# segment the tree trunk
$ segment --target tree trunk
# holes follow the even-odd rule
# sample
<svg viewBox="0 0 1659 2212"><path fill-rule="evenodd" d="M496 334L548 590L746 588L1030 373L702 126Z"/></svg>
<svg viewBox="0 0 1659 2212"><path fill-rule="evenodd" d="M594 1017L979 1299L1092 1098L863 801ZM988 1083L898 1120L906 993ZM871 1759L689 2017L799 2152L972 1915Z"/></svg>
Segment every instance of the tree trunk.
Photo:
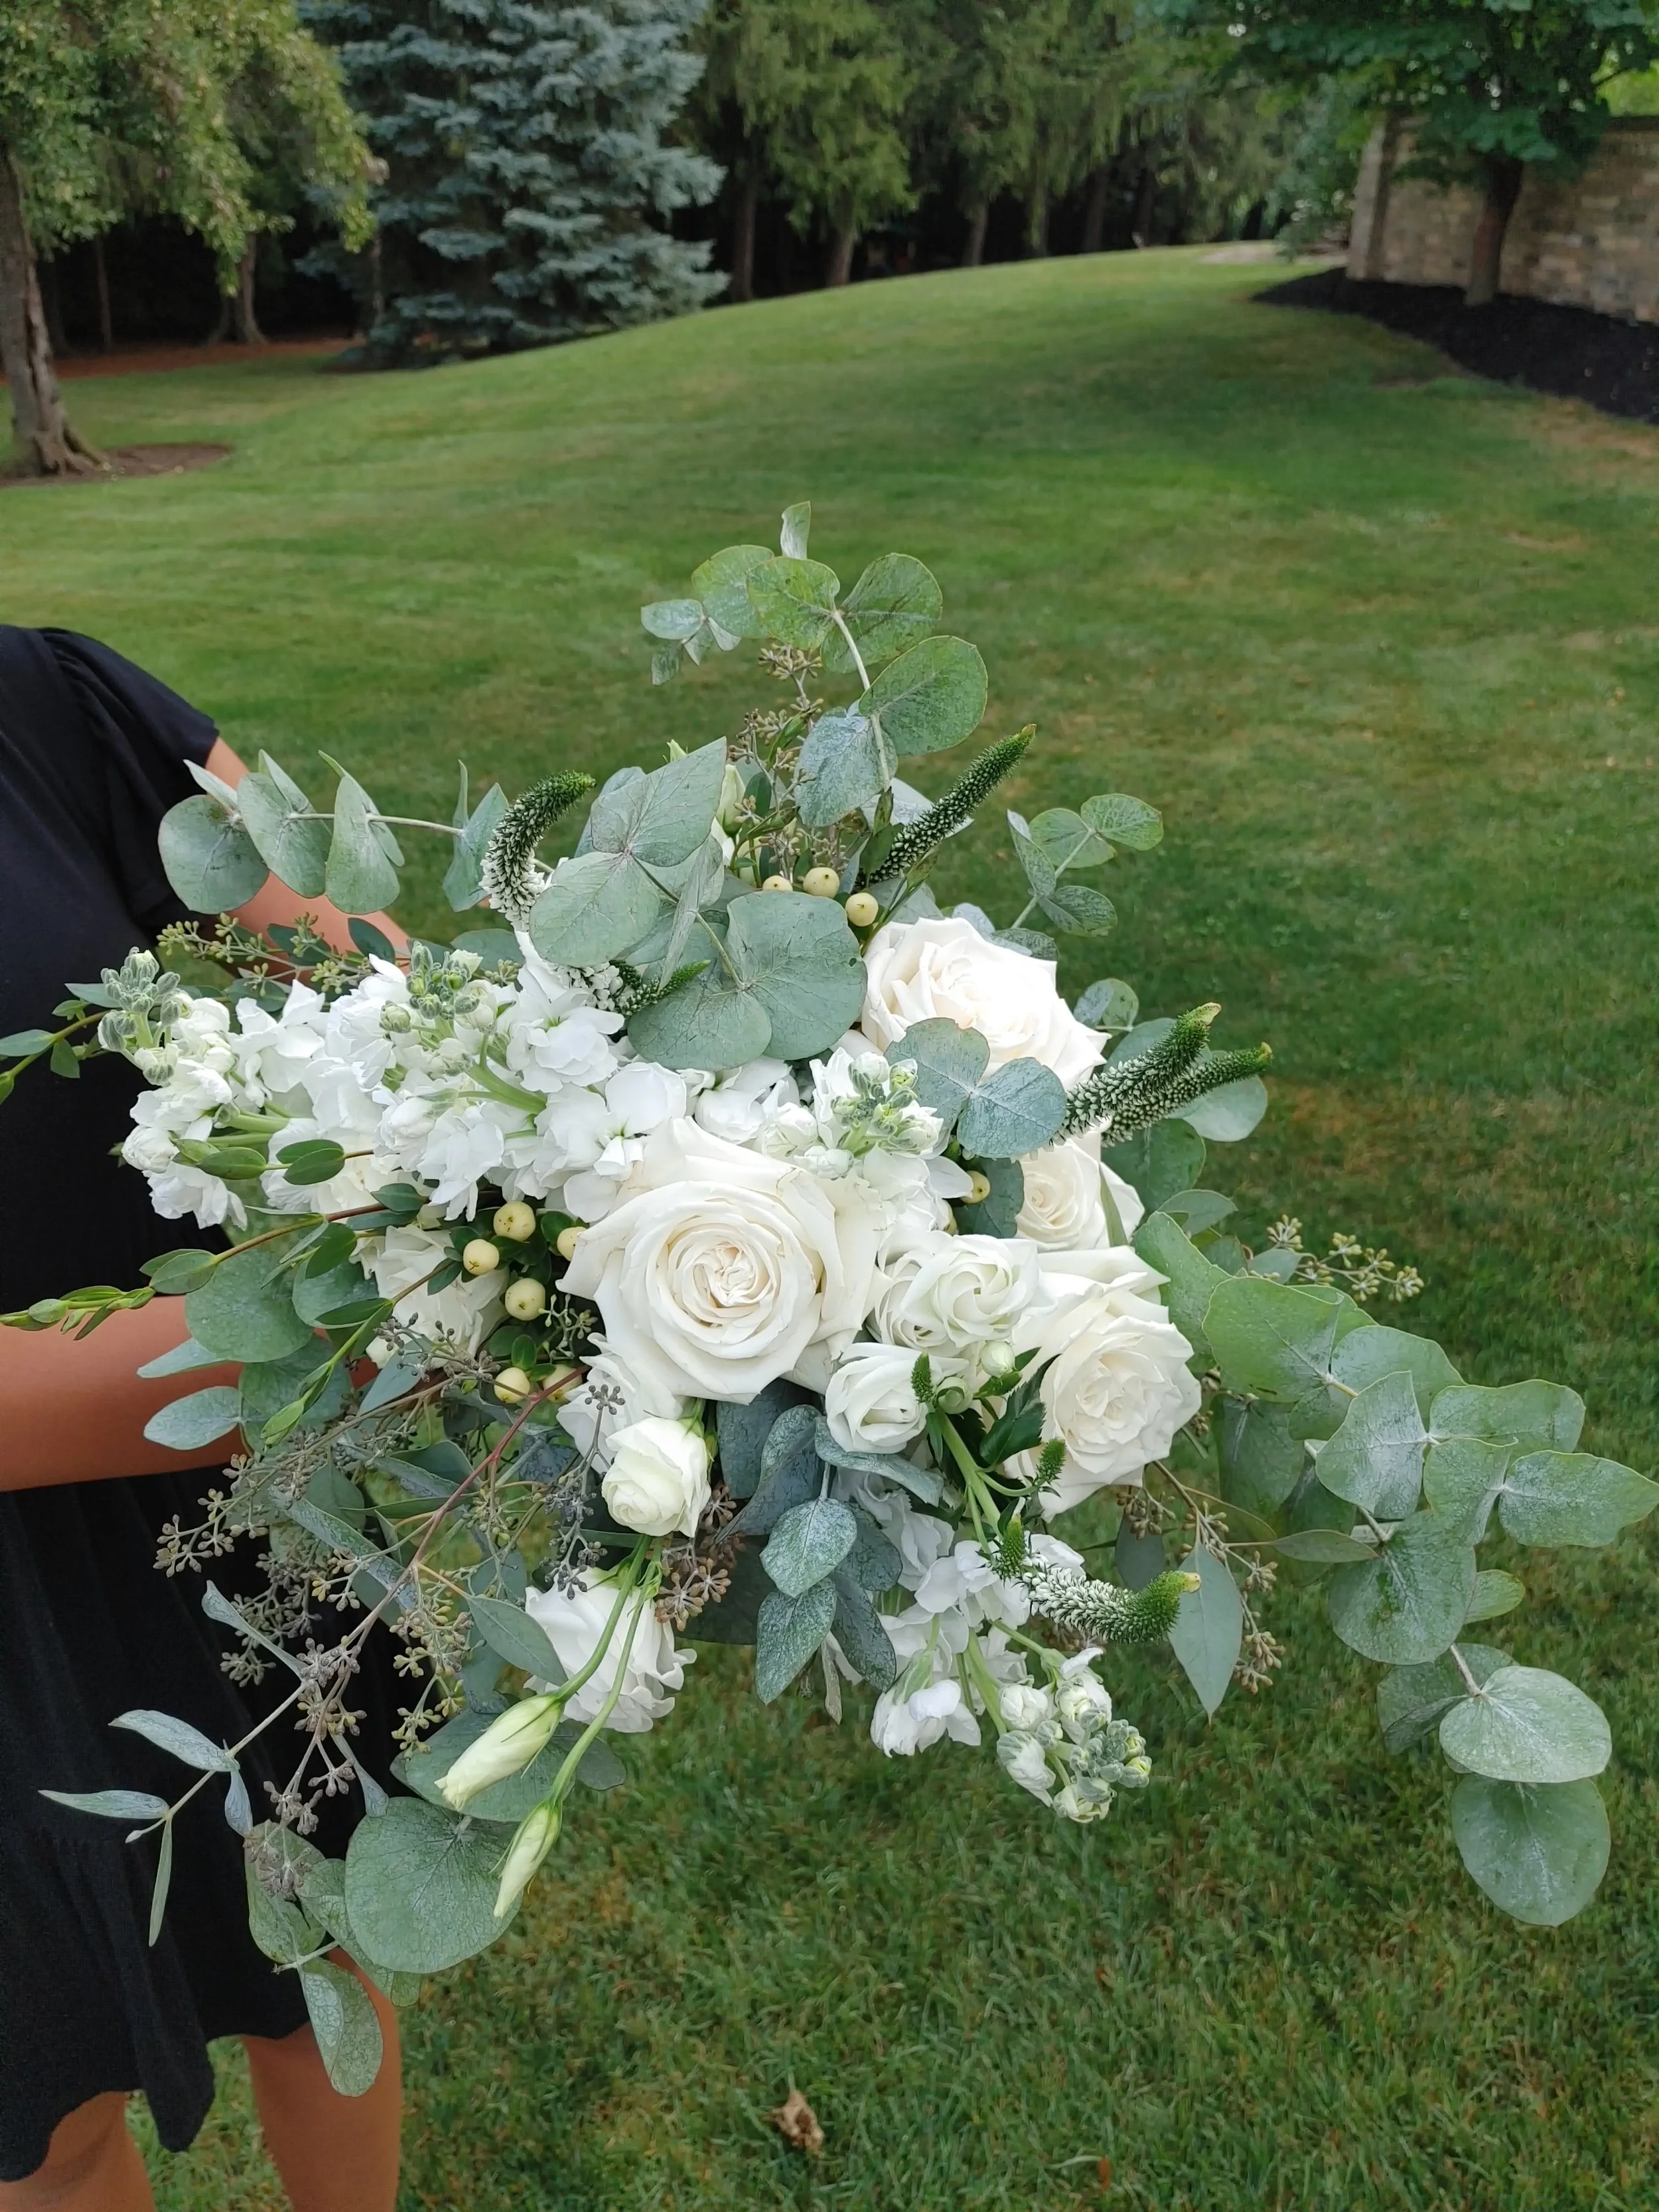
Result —
<svg viewBox="0 0 1659 2212"><path fill-rule="evenodd" d="M982 265L988 223L989 203L982 198L974 203L968 212L968 229L960 262L962 267L977 267Z"/></svg>
<svg viewBox="0 0 1659 2212"><path fill-rule="evenodd" d="M851 225L838 225L834 231L824 275L824 285L829 288L845 286L850 282L851 265L858 234Z"/></svg>
<svg viewBox="0 0 1659 2212"><path fill-rule="evenodd" d="M1046 258L1048 252L1049 204L1048 187L1045 181L1033 185L1027 202L1024 246L1025 258Z"/></svg>
<svg viewBox="0 0 1659 2212"><path fill-rule="evenodd" d="M67 419L55 377L33 252L23 210L21 180L9 149L0 145L0 356L10 392L14 421L14 466L17 473L33 476L86 475L99 471L102 458L80 441Z"/></svg>
<svg viewBox="0 0 1659 2212"><path fill-rule="evenodd" d="M55 359L68 356L70 349L62 319L61 289L58 269L55 258L46 257L37 264L49 344Z"/></svg>
<svg viewBox="0 0 1659 2212"><path fill-rule="evenodd" d="M1089 191L1085 208L1081 250L1086 253L1097 253L1103 250L1110 175L1110 164L1102 163L1092 173L1089 180Z"/></svg>
<svg viewBox="0 0 1659 2212"><path fill-rule="evenodd" d="M753 301L756 234L760 187L758 173L750 173L743 182L733 226L729 295L733 302L746 303Z"/></svg>
<svg viewBox="0 0 1659 2212"><path fill-rule="evenodd" d="M1491 304L1497 296L1504 240L1524 178L1524 165L1514 156L1493 156L1488 158L1486 193L1474 236L1465 304L1472 307Z"/></svg>
<svg viewBox="0 0 1659 2212"><path fill-rule="evenodd" d="M1394 173L1397 160L1403 119L1396 112L1389 113L1384 121L1370 232L1367 239L1362 275L1364 281L1383 282L1386 268L1387 229Z"/></svg>
<svg viewBox="0 0 1659 2212"><path fill-rule="evenodd" d="M112 319L106 260L101 236L95 236L92 242L99 325L100 351L106 355L113 350Z"/></svg>
<svg viewBox="0 0 1659 2212"><path fill-rule="evenodd" d="M1134 244L1137 248L1145 248L1150 244L1158 183L1157 170L1149 162L1142 171L1137 191L1136 205L1132 231Z"/></svg>
<svg viewBox="0 0 1659 2212"><path fill-rule="evenodd" d="M248 237L239 261L237 289L230 297L233 332L237 343L251 345L264 343L264 337L257 320L255 301L255 274L258 243L257 234Z"/></svg>

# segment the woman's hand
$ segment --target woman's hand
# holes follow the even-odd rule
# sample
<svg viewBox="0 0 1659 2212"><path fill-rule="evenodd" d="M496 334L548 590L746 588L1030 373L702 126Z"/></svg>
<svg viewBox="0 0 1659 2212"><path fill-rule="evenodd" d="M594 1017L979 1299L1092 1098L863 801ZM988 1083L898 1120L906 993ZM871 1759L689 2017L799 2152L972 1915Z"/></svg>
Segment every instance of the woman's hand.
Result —
<svg viewBox="0 0 1659 2212"><path fill-rule="evenodd" d="M194 1369L158 1380L142 1380L135 1370L182 1342L187 1334L183 1297L159 1297L137 1310L113 1314L88 1338L78 1341L57 1331L0 1330L0 1490L10 1491L222 1464L237 1446L234 1433L191 1451L173 1451L143 1437L143 1426L162 1406L212 1384L234 1384L239 1370L234 1364Z"/></svg>

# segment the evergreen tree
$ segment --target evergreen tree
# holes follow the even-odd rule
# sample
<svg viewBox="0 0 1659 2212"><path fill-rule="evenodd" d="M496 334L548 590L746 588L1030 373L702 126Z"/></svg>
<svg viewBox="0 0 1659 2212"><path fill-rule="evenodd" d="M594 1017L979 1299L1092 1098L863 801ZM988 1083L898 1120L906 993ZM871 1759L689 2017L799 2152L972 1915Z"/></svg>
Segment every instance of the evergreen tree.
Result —
<svg viewBox="0 0 1659 2212"><path fill-rule="evenodd" d="M871 0L719 0L701 41L709 58L708 78L697 111L704 143L732 147L740 191L732 287L734 298L751 297L755 208L763 191L781 200L793 226L804 236L821 228L830 234L824 280L829 286L848 283L856 240L864 231L916 202L904 125L917 74L915 58L906 49L907 24L898 9Z"/></svg>
<svg viewBox="0 0 1659 2212"><path fill-rule="evenodd" d="M714 197L721 176L714 163L666 138L702 66L684 44L705 0L584 0L584 5L539 5L537 0L307 0L307 19L339 48L349 91L387 176L374 201L380 232L370 255L351 265L331 251L313 258L350 276L367 304L371 356L389 362L533 347L684 312L705 303L726 282L708 270L708 246L677 240L655 220Z"/></svg>

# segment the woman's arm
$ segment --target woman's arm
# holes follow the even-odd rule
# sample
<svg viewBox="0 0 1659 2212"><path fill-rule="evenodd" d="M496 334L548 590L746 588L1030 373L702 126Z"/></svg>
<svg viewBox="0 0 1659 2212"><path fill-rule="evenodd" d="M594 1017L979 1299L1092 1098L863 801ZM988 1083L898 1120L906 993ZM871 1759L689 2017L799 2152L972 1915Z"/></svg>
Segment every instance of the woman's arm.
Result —
<svg viewBox="0 0 1659 2212"><path fill-rule="evenodd" d="M237 1380L234 1365L192 1370L159 1380L142 1381L135 1370L185 1340L184 1299L167 1297L136 1311L114 1314L88 1339L78 1340L58 1333L0 1329L0 1492L222 1464L236 1441L232 1436L187 1452L176 1452L144 1437L143 1426L163 1405L202 1389ZM237 915L244 926L257 932L310 915L321 937L341 950L350 950L346 916L327 902L307 901L273 878ZM206 766L234 787L248 770L222 738L215 744ZM368 916L400 946L405 933L387 915Z"/></svg>
<svg viewBox="0 0 1659 2212"><path fill-rule="evenodd" d="M55 1331L0 1330L0 1492L223 1464L236 1442L229 1437L188 1452L173 1451L143 1437L143 1425L167 1402L214 1384L234 1384L239 1371L233 1364L195 1369L159 1380L141 1380L135 1370L182 1342L187 1334L182 1297L162 1297L137 1310L113 1314L90 1337L78 1341Z"/></svg>

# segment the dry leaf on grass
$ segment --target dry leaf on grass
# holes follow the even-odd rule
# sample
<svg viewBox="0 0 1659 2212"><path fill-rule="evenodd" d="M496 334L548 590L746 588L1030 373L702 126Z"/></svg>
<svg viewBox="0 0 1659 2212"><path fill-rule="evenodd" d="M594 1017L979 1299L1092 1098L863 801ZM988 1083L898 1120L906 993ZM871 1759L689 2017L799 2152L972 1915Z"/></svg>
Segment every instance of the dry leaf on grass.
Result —
<svg viewBox="0 0 1659 2212"><path fill-rule="evenodd" d="M824 2147L824 2134L814 2112L799 2089L792 2087L784 2103L769 2112L772 2124L788 2143L813 2157L821 2154Z"/></svg>

